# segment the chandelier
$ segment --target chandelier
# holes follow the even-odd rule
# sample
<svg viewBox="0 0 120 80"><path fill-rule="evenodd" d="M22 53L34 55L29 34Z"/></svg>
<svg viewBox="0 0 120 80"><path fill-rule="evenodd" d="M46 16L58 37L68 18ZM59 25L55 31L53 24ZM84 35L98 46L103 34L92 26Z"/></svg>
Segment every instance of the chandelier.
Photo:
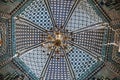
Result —
<svg viewBox="0 0 120 80"><path fill-rule="evenodd" d="M53 31L52 34L48 33L48 31L46 31L47 35L47 39L46 37L45 41L42 42L42 47L47 48L48 52L51 52L55 47L55 54L59 54L62 55L61 52L61 50L64 50L66 53L72 50L72 49L71 45L66 42L70 40L71 40L70 35L65 33L66 32L57 31Z"/></svg>

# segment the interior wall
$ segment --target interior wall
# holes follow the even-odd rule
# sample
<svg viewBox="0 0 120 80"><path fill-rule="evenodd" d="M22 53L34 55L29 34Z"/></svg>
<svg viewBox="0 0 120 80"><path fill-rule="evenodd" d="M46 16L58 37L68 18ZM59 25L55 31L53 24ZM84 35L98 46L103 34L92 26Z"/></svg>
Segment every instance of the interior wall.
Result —
<svg viewBox="0 0 120 80"><path fill-rule="evenodd" d="M106 66L104 67L94 76L94 78L98 78L99 79L102 80L103 78L107 78L107 80L114 80L114 78L119 78L120 76L113 72L109 69L109 66ZM118 80L118 79L115 79ZM120 80L120 79L119 80Z"/></svg>
<svg viewBox="0 0 120 80"><path fill-rule="evenodd" d="M0 69L0 80L15 80L19 78L20 80L29 80L29 78L23 73L11 62L10 63L6 65ZM22 79L20 79L20 78L21 78Z"/></svg>

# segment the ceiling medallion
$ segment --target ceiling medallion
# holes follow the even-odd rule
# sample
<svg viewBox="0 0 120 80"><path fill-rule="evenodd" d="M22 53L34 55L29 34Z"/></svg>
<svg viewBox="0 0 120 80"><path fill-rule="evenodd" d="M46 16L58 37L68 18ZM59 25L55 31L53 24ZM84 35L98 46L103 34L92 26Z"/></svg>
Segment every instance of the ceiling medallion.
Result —
<svg viewBox="0 0 120 80"><path fill-rule="evenodd" d="M54 51L55 54L53 55L57 54L61 56L62 55L63 57L63 54L61 54L61 50L64 50L67 54L67 52L71 51L72 48L71 45L68 44L67 41L71 40L70 36L71 35L67 33L69 32L54 31L53 30L51 35L48 31L45 32L48 34L47 37L43 43L42 41L42 47L47 48L49 53L50 51L51 53L51 49L52 51L55 47L55 53ZM62 53L63 53L63 52L62 51Z"/></svg>

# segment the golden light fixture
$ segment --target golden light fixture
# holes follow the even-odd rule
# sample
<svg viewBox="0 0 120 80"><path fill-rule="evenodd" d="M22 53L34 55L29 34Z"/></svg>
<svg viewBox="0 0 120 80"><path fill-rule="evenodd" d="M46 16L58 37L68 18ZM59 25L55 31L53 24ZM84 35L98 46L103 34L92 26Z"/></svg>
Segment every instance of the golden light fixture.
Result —
<svg viewBox="0 0 120 80"><path fill-rule="evenodd" d="M52 33L54 34L48 34L47 38L46 39L42 44L43 47L48 49L49 53L52 49L53 51L54 46L55 48L55 53L58 54L60 53L60 50L61 48L65 50L66 51L72 50L71 49L70 45L65 42L71 39L70 38L70 37L64 33L63 33L59 31L55 31L55 32Z"/></svg>

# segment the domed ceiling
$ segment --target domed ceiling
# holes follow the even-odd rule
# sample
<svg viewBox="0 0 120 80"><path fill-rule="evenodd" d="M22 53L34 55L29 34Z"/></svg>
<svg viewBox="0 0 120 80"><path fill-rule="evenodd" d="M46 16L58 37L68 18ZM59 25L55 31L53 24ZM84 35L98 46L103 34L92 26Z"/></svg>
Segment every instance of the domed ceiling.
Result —
<svg viewBox="0 0 120 80"><path fill-rule="evenodd" d="M103 44L106 44L106 40L105 40L107 32L107 28L108 24L101 17L95 9L90 3L89 0L33 0L28 3L27 6L24 6L24 9L20 11L20 14L14 17L15 25L15 34L16 52L19 56L19 60L18 63L28 74L32 75L34 80L40 79L43 80L83 80L87 78L88 76L92 75L97 71L98 71L104 62L105 54L105 48ZM44 47L49 44L50 46ZM45 43L45 46L43 46L43 43Z"/></svg>

